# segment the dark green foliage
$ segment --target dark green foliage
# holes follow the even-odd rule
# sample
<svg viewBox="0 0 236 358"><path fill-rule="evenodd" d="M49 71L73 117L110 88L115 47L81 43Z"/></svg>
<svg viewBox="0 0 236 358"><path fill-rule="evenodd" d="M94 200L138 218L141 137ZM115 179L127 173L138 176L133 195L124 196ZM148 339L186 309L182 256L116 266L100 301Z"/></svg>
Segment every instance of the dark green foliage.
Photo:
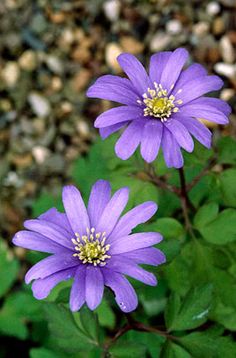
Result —
<svg viewBox="0 0 236 358"><path fill-rule="evenodd" d="M114 144L116 137L104 141L97 140L86 158L79 158L71 167L71 181L77 185L87 199L92 184L99 178L108 179L111 183L113 190L126 185L130 187L131 196L128 209L146 200L155 200L159 206L158 212L150 222L139 226L135 231L159 231L165 239L158 246L166 255L167 263L157 268L149 268L158 275L159 284L157 287L148 287L131 279L139 297L139 307L132 317L147 326L156 327L164 333L129 330L118 339L112 340L115 334L127 323L115 303L112 293L107 290L101 305L93 313L85 307L78 313L72 314L68 308L69 293L71 282L64 282L54 289L48 298L43 302L36 301L29 290L16 284L20 263L1 242L0 261L0 295L3 301L0 310L0 333L5 336L13 336L20 340L32 339L36 346L30 350L30 358L77 358L84 357L93 358L105 356L117 358L121 357L186 358L220 357L234 358L236 354L236 346L232 339L231 333L236 331L236 203L235 199L236 161L232 149L235 145L234 141L226 138L220 139L219 146L220 170L210 168L191 190L189 195L195 207L195 211L189 209L189 219L192 224L192 234L186 228L179 196L155 185L151 181L146 167L138 154L127 161L120 161L114 154ZM192 156L186 155L186 174L187 186L198 175L216 154L197 145ZM43 193L35 203L33 209L33 215L37 216L52 206L62 210L60 195L53 196ZM161 155L154 165L162 180L179 188L178 171L165 169ZM31 264L39 260L43 255L30 252L25 259Z"/></svg>

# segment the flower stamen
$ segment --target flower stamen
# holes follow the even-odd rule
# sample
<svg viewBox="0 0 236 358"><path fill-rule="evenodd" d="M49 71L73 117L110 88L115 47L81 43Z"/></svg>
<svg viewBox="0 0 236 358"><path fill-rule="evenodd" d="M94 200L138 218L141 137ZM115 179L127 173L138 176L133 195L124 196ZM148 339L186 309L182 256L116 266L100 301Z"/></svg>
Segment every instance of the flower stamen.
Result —
<svg viewBox="0 0 236 358"><path fill-rule="evenodd" d="M95 228L91 228L90 231L87 227L86 232L88 234L80 236L79 234L75 233L76 238L71 239L72 243L76 246L74 248L77 252L73 254L74 257L78 257L84 264L87 263L93 264L95 266L99 265L105 267L107 258L108 259L112 257L107 254L109 250L110 246L109 244L105 245L106 237L106 232L100 233L99 231L97 234Z"/></svg>
<svg viewBox="0 0 236 358"><path fill-rule="evenodd" d="M163 122L167 121L171 114L178 112L179 108L175 104L182 104L182 100L175 101L175 96L172 95L168 96L168 91L161 86L163 85L154 82L155 89L148 88L148 92L143 94L143 100L137 100L138 104L145 105L144 112L144 116L152 116L159 119Z"/></svg>

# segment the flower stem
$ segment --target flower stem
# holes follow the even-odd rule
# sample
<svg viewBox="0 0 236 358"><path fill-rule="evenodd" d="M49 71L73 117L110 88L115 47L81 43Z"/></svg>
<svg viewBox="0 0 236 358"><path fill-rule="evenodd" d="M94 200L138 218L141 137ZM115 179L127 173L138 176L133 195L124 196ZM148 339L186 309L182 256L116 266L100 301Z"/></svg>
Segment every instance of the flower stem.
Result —
<svg viewBox="0 0 236 358"><path fill-rule="evenodd" d="M146 325L132 318L133 317L129 314L125 314L127 320L127 324L120 328L116 333L104 347L105 353L105 358L110 347L123 335L127 332L131 330L140 331L142 332L155 333L161 336L171 340L177 340L178 338L169 334L168 332L160 330L158 328L151 326Z"/></svg>
<svg viewBox="0 0 236 358"><path fill-rule="evenodd" d="M189 209L193 211L195 211L195 209L190 200L189 200L186 183L183 167L178 169L179 174L181 190L180 193L180 198L183 214L185 222L186 229L190 234L192 237L196 237L195 236L193 232L191 223L189 217Z"/></svg>

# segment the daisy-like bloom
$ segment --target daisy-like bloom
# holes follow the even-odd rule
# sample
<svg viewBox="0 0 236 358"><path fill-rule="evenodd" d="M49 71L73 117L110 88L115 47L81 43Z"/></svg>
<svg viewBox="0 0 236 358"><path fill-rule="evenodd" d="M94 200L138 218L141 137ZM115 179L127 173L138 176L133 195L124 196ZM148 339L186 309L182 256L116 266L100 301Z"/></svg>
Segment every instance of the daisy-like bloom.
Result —
<svg viewBox="0 0 236 358"><path fill-rule="evenodd" d="M72 311L77 311L85 302L92 311L100 304L105 286L109 287L114 292L117 303L124 312L130 312L136 308L138 301L135 291L125 276L129 276L149 285L153 286L157 284L156 277L151 273L143 269L139 264L158 265L165 262L165 257L163 253L153 246L162 240L162 236L158 233L153 232L137 233L132 234L132 229L150 219L156 213L157 205L153 202L146 202L132 209L119 218L127 203L129 194L128 188L120 188L111 198L111 190L109 182L100 179L93 185L87 207L86 208L80 193L73 185L64 187L62 195L65 213L60 213L54 208L41 215L38 219L28 220L24 223L26 229L16 233L13 239L14 244L28 249L35 250L52 254L35 265L26 273L25 280L28 285L33 280L32 288L35 298L40 299L47 297L53 287L63 280L74 279L70 295L70 307Z"/></svg>
<svg viewBox="0 0 236 358"><path fill-rule="evenodd" d="M174 167L178 168L183 166L183 159L180 147L191 153L194 147L193 136L207 148L211 147L211 131L196 118L202 118L220 124L228 124L228 116L231 110L228 104L219 99L210 97L202 97L206 93L220 89L224 83L219 77L214 75L208 76L205 69L200 64L193 64L183 71L183 67L188 59L188 53L183 47L171 52L162 52L155 54L150 59L149 76L141 64L132 54L122 54L116 59L129 79L111 75L102 76L88 89L87 96L119 102L123 105L109 110L101 114L95 121L95 127L100 128L100 134L103 139L124 127L126 127L116 144L115 149L117 156L124 160L128 159L135 151L140 143L142 156L146 162L152 162L156 158L161 146L167 167Z"/></svg>

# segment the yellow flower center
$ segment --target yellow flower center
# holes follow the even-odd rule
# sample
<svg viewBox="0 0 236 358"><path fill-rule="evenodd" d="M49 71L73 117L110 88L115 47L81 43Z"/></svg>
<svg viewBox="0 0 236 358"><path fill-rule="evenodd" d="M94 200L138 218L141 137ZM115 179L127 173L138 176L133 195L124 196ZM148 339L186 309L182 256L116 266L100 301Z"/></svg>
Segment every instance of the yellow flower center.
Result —
<svg viewBox="0 0 236 358"><path fill-rule="evenodd" d="M74 248L77 252L73 254L74 257L78 257L84 264L87 263L93 264L95 266L99 265L102 266L106 265L106 260L112 256L107 255L108 249L109 251L110 245L105 243L106 239L106 232L100 233L96 233L95 228L91 228L90 231L87 227L87 234L81 236L77 233L75 233L75 238L70 239L75 246Z"/></svg>
<svg viewBox="0 0 236 358"><path fill-rule="evenodd" d="M158 118L163 122L167 121L169 117L170 117L172 113L176 113L179 109L176 105L177 104L181 104L182 102L181 100L175 101L175 96L172 95L168 96L168 94L167 90L163 89L161 84L154 83L154 85L155 89L150 89L149 87L147 93L143 93L143 100L138 100L137 102L142 105L144 104L145 105L144 112L144 116L152 116Z"/></svg>

